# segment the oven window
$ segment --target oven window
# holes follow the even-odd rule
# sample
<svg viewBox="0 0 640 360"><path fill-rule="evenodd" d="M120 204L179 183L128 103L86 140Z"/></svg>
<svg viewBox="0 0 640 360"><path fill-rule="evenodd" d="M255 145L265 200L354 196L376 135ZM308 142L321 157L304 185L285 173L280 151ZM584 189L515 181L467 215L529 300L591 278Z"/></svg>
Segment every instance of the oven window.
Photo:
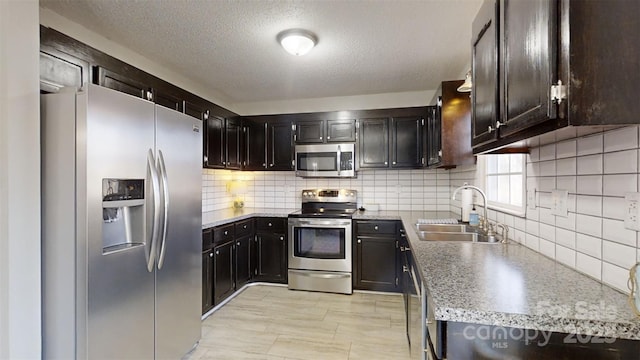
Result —
<svg viewBox="0 0 640 360"><path fill-rule="evenodd" d="M294 255L298 257L324 259L345 259L345 229L339 228L332 229L330 228L295 228Z"/></svg>
<svg viewBox="0 0 640 360"><path fill-rule="evenodd" d="M308 171L337 171L337 161L336 159L337 153L333 152L321 152L317 153L298 153L297 164L297 170Z"/></svg>

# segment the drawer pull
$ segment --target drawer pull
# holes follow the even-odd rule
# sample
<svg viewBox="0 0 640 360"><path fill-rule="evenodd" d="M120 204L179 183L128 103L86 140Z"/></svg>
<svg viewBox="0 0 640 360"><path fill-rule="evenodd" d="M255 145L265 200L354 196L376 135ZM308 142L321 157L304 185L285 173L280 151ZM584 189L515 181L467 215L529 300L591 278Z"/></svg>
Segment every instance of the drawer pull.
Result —
<svg viewBox="0 0 640 360"><path fill-rule="evenodd" d="M228 231L224 231L224 235L228 235Z"/></svg>
<svg viewBox="0 0 640 360"><path fill-rule="evenodd" d="M210 257L212 258L213 257L213 253L210 253L209 256Z"/></svg>
<svg viewBox="0 0 640 360"><path fill-rule="evenodd" d="M379 228L376 224L376 226L374 226L374 230L377 230L375 231L379 230Z"/></svg>
<svg viewBox="0 0 640 360"><path fill-rule="evenodd" d="M283 241L284 239L283 235L282 237L281 235L280 240Z"/></svg>
<svg viewBox="0 0 640 360"><path fill-rule="evenodd" d="M247 229L247 225L245 225L247 224L243 225L243 229Z"/></svg>
<svg viewBox="0 0 640 360"><path fill-rule="evenodd" d="M268 224L269 227L272 227L272 223L270 221Z"/></svg>
<svg viewBox="0 0 640 360"><path fill-rule="evenodd" d="M361 244L359 243L361 243L361 239L357 239L357 243Z"/></svg>

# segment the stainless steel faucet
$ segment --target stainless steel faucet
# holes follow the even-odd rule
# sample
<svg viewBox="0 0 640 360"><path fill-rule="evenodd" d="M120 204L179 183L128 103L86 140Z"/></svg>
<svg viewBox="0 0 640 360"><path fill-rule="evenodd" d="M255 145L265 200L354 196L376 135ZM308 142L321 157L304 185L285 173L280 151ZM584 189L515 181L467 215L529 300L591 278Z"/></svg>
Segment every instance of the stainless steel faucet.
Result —
<svg viewBox="0 0 640 360"><path fill-rule="evenodd" d="M496 222L496 228L502 228L501 238L501 242L503 243L507 243L508 241L509 232L509 228L507 225L499 223Z"/></svg>
<svg viewBox="0 0 640 360"><path fill-rule="evenodd" d="M466 184L464 185L459 187L454 190L452 196L452 200L455 200L455 197L458 191L462 189L471 189L475 190L480 193L483 199L484 213L484 218L485 220L482 226L482 230L488 235L492 235L488 233L490 232L493 233L493 231L487 226L488 222L487 209L487 199L486 195L483 190L475 186Z"/></svg>

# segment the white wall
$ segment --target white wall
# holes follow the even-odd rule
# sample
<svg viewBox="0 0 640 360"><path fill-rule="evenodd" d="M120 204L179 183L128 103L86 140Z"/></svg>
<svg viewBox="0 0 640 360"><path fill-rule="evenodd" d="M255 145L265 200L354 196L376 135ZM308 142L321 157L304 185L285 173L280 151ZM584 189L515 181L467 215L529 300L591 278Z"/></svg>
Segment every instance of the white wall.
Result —
<svg viewBox="0 0 640 360"><path fill-rule="evenodd" d="M233 106L236 112L242 115L258 115L292 113L318 112L348 110L378 109L402 107L409 107L430 105L436 91L434 90L377 94L351 96L303 99L279 101L244 103L234 103Z"/></svg>
<svg viewBox="0 0 640 360"><path fill-rule="evenodd" d="M537 190L536 209L528 209L524 218L489 210L488 217L511 226L510 238L563 264L586 274L621 291L628 293L627 282L629 274L628 270L635 262L640 261L640 248L638 232L624 228L625 203L624 198L625 192L640 192L640 136L638 127L634 126L580 136L577 129L574 137L533 147L527 159L527 188ZM568 217L551 215L551 193L553 189L568 190ZM450 176L452 189L466 182L478 184L475 166L452 170ZM451 211L460 214L460 201L452 201Z"/></svg>
<svg viewBox="0 0 640 360"><path fill-rule="evenodd" d="M37 0L0 0L0 82L2 89L0 93L0 359L32 359L41 357L41 336L40 211L39 64L39 13Z"/></svg>

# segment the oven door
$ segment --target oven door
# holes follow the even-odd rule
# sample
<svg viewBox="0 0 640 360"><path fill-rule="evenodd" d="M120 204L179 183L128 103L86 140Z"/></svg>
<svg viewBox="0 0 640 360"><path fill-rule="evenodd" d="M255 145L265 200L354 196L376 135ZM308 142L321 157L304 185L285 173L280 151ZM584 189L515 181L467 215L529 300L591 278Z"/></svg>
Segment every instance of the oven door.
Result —
<svg viewBox="0 0 640 360"><path fill-rule="evenodd" d="M289 218L289 252L288 261L290 269L352 272L352 230L351 219L325 219Z"/></svg>

